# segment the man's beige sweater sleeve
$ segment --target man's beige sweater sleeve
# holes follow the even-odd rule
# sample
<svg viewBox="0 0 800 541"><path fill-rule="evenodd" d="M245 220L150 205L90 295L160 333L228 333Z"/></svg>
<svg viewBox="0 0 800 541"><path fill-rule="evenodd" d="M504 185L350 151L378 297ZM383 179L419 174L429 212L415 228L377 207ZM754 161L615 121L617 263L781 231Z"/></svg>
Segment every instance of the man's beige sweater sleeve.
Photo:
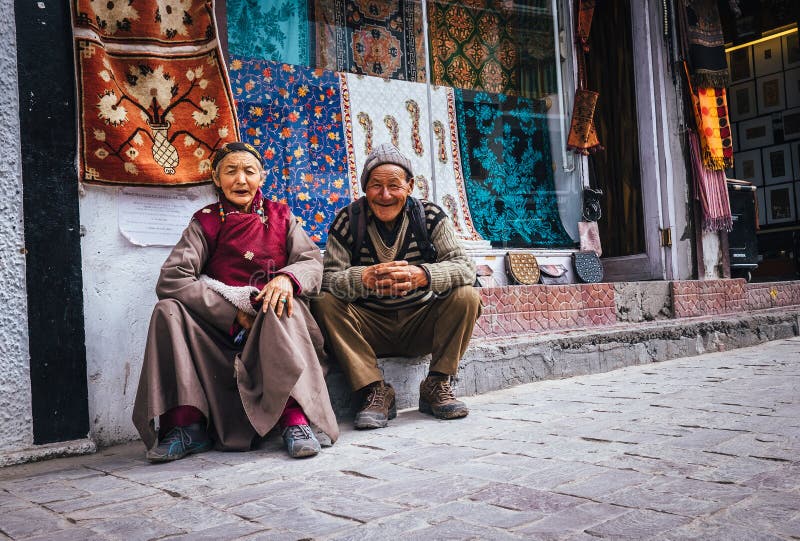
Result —
<svg viewBox="0 0 800 541"><path fill-rule="evenodd" d="M435 228L431 237L431 241L437 249L437 261L433 263L424 263L419 265L427 270L430 275L431 282L429 287L435 294L440 294L460 286L472 285L476 278L476 266L473 260L467 254L456 235L455 229L450 218L444 218Z"/></svg>
<svg viewBox="0 0 800 541"><path fill-rule="evenodd" d="M323 271L322 290L326 291L343 300L351 301L368 296L369 290L363 285L362 274L366 266L351 266L351 257L350 250L346 247L333 235L329 235L323 260L324 269Z"/></svg>

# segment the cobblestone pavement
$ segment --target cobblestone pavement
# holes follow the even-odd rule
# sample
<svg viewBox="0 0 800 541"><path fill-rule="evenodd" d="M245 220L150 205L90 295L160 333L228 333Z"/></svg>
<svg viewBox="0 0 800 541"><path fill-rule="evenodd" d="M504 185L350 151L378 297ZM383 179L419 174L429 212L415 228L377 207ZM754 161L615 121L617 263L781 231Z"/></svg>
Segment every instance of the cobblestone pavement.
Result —
<svg viewBox="0 0 800 541"><path fill-rule="evenodd" d="M531 384L467 399L472 414L461 421L437 421L413 411L404 412L386 429L364 432L345 429L339 442L313 459L293 460L284 455L277 437L250 453L207 453L164 465L147 465L141 442L115 447L94 455L0 469L0 538L61 540L125 539L380 539L401 534L404 540L457 539L800 539L800 338L773 342L751 348L617 370L613 372Z"/></svg>

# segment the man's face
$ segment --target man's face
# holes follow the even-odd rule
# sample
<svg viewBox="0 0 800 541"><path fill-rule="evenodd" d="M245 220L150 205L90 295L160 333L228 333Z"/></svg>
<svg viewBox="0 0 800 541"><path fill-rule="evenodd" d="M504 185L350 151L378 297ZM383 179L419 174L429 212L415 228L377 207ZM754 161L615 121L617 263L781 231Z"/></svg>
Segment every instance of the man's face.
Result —
<svg viewBox="0 0 800 541"><path fill-rule="evenodd" d="M406 172L402 167L392 164L383 164L372 170L366 185L366 198L369 206L375 217L389 227L393 227L397 218L403 210L407 199L413 189L413 180L408 181Z"/></svg>

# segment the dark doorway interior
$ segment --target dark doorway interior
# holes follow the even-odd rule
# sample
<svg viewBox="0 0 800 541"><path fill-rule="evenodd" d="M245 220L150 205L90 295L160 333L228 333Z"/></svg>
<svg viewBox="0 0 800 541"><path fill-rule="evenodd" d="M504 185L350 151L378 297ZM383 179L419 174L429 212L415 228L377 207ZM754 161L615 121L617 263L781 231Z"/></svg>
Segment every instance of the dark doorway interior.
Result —
<svg viewBox="0 0 800 541"><path fill-rule="evenodd" d="M632 255L646 252L644 228L635 87L634 78L630 4L625 0L608 0L597 3L590 33L590 51L587 57L587 78L588 88L599 92L600 96L595 114L595 121L600 143L606 148L589 157L591 184L603 190L603 217L599 223L600 236L603 240L603 257Z"/></svg>

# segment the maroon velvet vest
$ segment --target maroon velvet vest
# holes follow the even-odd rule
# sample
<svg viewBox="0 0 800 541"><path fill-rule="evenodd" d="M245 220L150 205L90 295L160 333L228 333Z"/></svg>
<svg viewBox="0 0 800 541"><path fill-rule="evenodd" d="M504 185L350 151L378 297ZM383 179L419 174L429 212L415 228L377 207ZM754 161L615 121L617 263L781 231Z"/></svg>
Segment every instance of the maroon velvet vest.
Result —
<svg viewBox="0 0 800 541"><path fill-rule="evenodd" d="M263 200L263 218L254 212L244 213L233 211L228 204L224 204L223 209L228 212L223 223L220 218L219 203L213 203L195 213L194 217L200 224L207 242L210 254L203 270L205 274L230 286L243 286L250 285L261 289L274 276L276 272L286 266L288 259L286 244L291 214L288 205ZM261 201L254 201L254 206Z"/></svg>

